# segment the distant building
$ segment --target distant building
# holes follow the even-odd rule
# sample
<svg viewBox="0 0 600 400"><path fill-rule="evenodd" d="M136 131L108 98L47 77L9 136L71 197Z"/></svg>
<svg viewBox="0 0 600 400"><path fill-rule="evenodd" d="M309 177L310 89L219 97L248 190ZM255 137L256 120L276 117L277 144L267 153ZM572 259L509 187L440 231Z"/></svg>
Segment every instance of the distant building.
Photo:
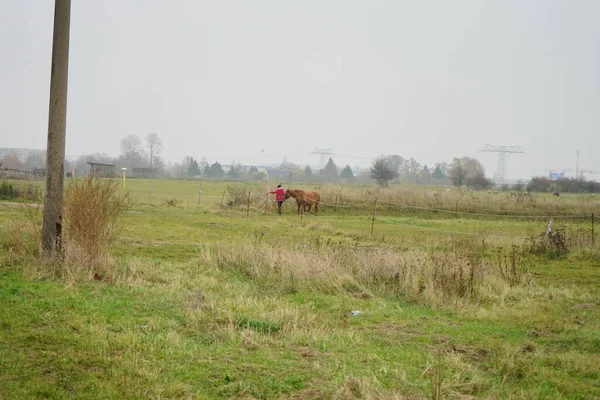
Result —
<svg viewBox="0 0 600 400"><path fill-rule="evenodd" d="M156 178L158 172L157 168L143 167L132 167L132 177L139 178Z"/></svg>
<svg viewBox="0 0 600 400"><path fill-rule="evenodd" d="M97 178L104 177L115 177L115 165L111 164L91 162L87 162L90 166L89 176Z"/></svg>

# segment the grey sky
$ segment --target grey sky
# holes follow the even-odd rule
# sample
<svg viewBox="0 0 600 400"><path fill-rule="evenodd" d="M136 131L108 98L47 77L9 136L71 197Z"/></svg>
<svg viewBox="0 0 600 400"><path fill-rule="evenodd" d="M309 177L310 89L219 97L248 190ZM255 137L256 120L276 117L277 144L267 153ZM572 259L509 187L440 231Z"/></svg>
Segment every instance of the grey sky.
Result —
<svg viewBox="0 0 600 400"><path fill-rule="evenodd" d="M164 159L178 162L186 155L227 162L278 163L286 154L288 161L318 165L318 157L309 154L315 147L332 148L337 155L369 157L391 153L414 158L427 165L465 155L479 157L491 177L496 169L496 155L478 152L486 144L521 145L527 154L508 158L508 176L514 178L547 173L547 169L575 169L575 149L581 150L580 167L598 172L590 177L600 180L600 0L325 1L289 1L107 0L103 1L73 1L67 137L67 155L97 152L119 155L119 139L131 133L157 132L165 141ZM2 120L0 147L44 148L46 142L53 0L0 0L0 105ZM337 164L368 165L370 160L333 156Z"/></svg>

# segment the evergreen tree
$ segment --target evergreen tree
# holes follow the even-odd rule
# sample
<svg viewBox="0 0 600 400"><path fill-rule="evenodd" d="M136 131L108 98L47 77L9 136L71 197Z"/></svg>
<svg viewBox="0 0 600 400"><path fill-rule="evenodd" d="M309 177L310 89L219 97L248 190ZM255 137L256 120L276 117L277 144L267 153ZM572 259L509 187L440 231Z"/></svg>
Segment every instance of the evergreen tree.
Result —
<svg viewBox="0 0 600 400"><path fill-rule="evenodd" d="M308 165L306 165L303 172L304 172L304 176L305 180L311 179L313 174L312 175L312 170L310 166Z"/></svg>
<svg viewBox="0 0 600 400"><path fill-rule="evenodd" d="M227 176L231 179L239 179L242 174L242 170L241 166L237 165L239 166L231 166L230 170L228 171Z"/></svg>
<svg viewBox="0 0 600 400"><path fill-rule="evenodd" d="M210 167L210 174L209 176L214 179L221 179L225 174L225 173L222 167L219 162L214 162Z"/></svg>
<svg viewBox="0 0 600 400"><path fill-rule="evenodd" d="M330 157L324 169L321 172L322 177L327 181L333 182L337 181L338 175L338 171L337 167L331 158Z"/></svg>
<svg viewBox="0 0 600 400"><path fill-rule="evenodd" d="M190 157L187 168L187 173L188 177L190 177L197 176L201 174L201 171L199 165L197 161Z"/></svg>
<svg viewBox="0 0 600 400"><path fill-rule="evenodd" d="M348 182L352 182L354 179L354 174L350 166L348 165L346 165L340 174L340 178L343 179L347 180Z"/></svg>
<svg viewBox="0 0 600 400"><path fill-rule="evenodd" d="M440 180L445 178L445 176L442 170L440 165L438 164L436 167L432 176L434 179L438 179Z"/></svg>

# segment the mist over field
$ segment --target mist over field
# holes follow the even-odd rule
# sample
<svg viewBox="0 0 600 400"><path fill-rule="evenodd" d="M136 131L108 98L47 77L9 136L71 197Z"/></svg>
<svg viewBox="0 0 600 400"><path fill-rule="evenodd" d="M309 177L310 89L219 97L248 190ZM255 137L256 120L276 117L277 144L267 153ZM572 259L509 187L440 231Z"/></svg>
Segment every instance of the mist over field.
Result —
<svg viewBox="0 0 600 400"><path fill-rule="evenodd" d="M372 399L600 399L600 241L598 237L600 218L600 80L600 1L591 0L278 1L131 0L125 1L20 0L0 3L0 294L0 400L25 399Z"/></svg>
<svg viewBox="0 0 600 400"><path fill-rule="evenodd" d="M183 0L173 4L151 0L73 3L72 18L66 154L71 161L84 154L103 153L117 159L122 152L120 141L131 134L157 133L165 143L160 157L165 164L182 162L185 156L220 164L279 165L284 160L302 166L323 167L315 148L330 149L336 165L367 168L380 155L396 154L429 167L463 156L480 159L491 179L497 172L497 154L480 152L486 145L519 146L525 153L509 155L505 177L512 182L561 170L574 177L578 168L597 181L600 164L595 154L600 145L599 24L600 4L596 1L443 1L305 2L293 5L274 1L221 3ZM53 3L28 0L0 4L0 34L7 38L0 45L3 54L0 105L3 112L0 147L43 149L46 145Z"/></svg>

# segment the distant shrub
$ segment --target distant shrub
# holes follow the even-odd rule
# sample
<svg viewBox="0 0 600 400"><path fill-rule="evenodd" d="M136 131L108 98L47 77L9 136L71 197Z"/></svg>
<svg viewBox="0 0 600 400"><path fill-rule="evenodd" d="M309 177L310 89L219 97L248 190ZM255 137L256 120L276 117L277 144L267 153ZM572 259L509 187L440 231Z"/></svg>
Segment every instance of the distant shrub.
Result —
<svg viewBox="0 0 600 400"><path fill-rule="evenodd" d="M26 185L24 186L14 185L10 182L4 180L0 182L0 200L15 200L20 199L33 202L40 202L42 198L42 192L40 188L31 184Z"/></svg>
<svg viewBox="0 0 600 400"><path fill-rule="evenodd" d="M175 198L167 198L163 199L163 204L167 207L177 207L178 203L178 200Z"/></svg>
<svg viewBox="0 0 600 400"><path fill-rule="evenodd" d="M557 229L557 230L534 236L527 238L527 248L531 254L541 255L545 255L551 258L559 258L569 253L568 243L566 239L566 234L564 229Z"/></svg>
<svg viewBox="0 0 600 400"><path fill-rule="evenodd" d="M233 207L240 206L247 203L248 194L249 188L247 185L237 184L231 184L226 186L226 191L228 196L228 200L227 205Z"/></svg>
<svg viewBox="0 0 600 400"><path fill-rule="evenodd" d="M0 200L11 200L15 198L16 196L15 188L14 187L10 182L6 181L1 181L0 184Z"/></svg>

